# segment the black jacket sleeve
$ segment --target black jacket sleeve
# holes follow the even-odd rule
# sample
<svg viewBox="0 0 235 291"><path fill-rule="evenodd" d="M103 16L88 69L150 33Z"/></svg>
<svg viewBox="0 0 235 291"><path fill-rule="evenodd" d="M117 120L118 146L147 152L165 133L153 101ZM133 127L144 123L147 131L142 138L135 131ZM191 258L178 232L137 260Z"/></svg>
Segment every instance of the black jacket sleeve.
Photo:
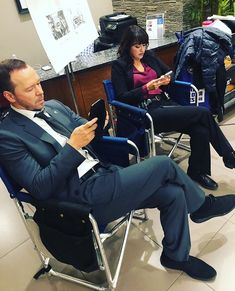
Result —
<svg viewBox="0 0 235 291"><path fill-rule="evenodd" d="M116 96L116 99L122 102L134 105L136 105L142 101L143 100L143 96L142 87L134 88L133 77L132 68L129 67L129 70L127 65L120 60L115 60L112 65L111 78Z"/></svg>

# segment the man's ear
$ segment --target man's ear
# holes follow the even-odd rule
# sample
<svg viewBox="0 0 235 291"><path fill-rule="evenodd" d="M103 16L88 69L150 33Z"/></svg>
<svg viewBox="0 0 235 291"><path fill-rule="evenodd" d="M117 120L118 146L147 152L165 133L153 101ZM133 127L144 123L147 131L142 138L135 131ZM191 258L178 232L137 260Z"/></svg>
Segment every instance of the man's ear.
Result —
<svg viewBox="0 0 235 291"><path fill-rule="evenodd" d="M14 94L9 91L3 91L3 96L9 101L7 102L14 103L15 102L15 98Z"/></svg>

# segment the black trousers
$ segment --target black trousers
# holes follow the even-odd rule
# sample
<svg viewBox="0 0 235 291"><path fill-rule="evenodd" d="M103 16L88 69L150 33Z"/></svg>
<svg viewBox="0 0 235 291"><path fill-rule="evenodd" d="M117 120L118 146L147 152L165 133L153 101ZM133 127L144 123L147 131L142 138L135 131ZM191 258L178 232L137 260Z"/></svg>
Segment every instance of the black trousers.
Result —
<svg viewBox="0 0 235 291"><path fill-rule="evenodd" d="M172 131L188 134L190 137L191 154L189 160L188 173L201 173L210 175L211 171L210 144L211 144L220 157L227 157L234 150L215 121L210 111L206 107L183 106L178 105L174 106L159 106L158 101L150 105L148 110L153 119L155 131L156 133Z"/></svg>

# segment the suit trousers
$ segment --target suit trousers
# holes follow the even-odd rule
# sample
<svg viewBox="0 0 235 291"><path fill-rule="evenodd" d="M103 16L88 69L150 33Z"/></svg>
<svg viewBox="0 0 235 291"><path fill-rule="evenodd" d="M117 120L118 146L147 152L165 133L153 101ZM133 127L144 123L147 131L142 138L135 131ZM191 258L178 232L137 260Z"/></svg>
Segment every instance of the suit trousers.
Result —
<svg viewBox="0 0 235 291"><path fill-rule="evenodd" d="M206 107L183 106L160 106L156 103L154 103L149 106L149 112L152 117L155 131L156 133L174 131L187 134L190 136L191 155L190 154L188 172L193 174L200 173L211 175L211 165L210 144L211 144L220 157L227 157L234 150L215 121L210 111Z"/></svg>
<svg viewBox="0 0 235 291"><path fill-rule="evenodd" d="M161 156L148 159L138 164L123 168L112 166L108 169L101 168L98 172L81 185L82 202L90 205L93 209L93 213L99 224L106 224L124 215L134 209L151 208L158 208L160 211L160 218L164 233L163 246L165 254L172 259L180 261L187 260L190 249L190 238L188 222L188 213L191 213L200 207L205 198L205 194L171 159L165 156Z"/></svg>

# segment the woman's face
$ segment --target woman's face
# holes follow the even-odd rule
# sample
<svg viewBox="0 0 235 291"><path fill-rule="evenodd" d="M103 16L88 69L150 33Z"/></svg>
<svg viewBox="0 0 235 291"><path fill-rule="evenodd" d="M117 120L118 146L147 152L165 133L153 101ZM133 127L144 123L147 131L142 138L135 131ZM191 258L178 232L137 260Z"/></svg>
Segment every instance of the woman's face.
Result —
<svg viewBox="0 0 235 291"><path fill-rule="evenodd" d="M137 61L142 59L146 50L147 46L146 44L136 44L132 45L130 49L130 53L131 57L135 60L137 60Z"/></svg>

